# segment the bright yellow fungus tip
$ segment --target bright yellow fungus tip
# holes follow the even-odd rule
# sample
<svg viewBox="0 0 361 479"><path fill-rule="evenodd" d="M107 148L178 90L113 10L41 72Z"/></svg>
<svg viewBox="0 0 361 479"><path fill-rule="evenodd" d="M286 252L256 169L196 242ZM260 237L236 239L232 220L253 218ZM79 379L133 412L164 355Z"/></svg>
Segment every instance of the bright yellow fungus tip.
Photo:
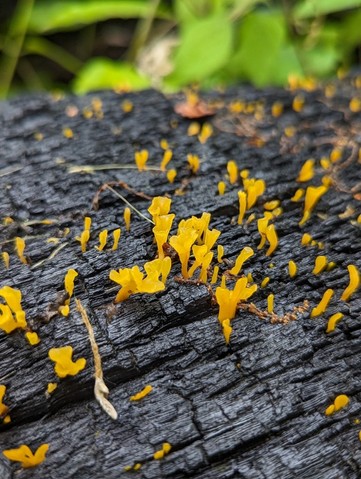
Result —
<svg viewBox="0 0 361 479"><path fill-rule="evenodd" d="M301 95L296 95L293 100L292 107L295 112L301 112L304 106L305 100L303 96Z"/></svg>
<svg viewBox="0 0 361 479"><path fill-rule="evenodd" d="M245 186L245 188L247 192L247 209L249 209L255 205L258 198L260 196L263 194L266 188L266 185L265 181L261 179L255 180L251 179Z"/></svg>
<svg viewBox="0 0 361 479"><path fill-rule="evenodd" d="M17 237L15 239L15 250L20 260L23 264L28 264L27 260L24 255L25 245L25 241L23 238Z"/></svg>
<svg viewBox="0 0 361 479"><path fill-rule="evenodd" d="M336 328L337 325L343 317L344 315L341 313L340 312L333 314L328 320L328 322L326 332L327 333L333 332Z"/></svg>
<svg viewBox="0 0 361 479"><path fill-rule="evenodd" d="M27 332L26 331L25 336L28 341L30 345L36 345L40 343L40 339L37 333L35 332Z"/></svg>
<svg viewBox="0 0 361 479"><path fill-rule="evenodd" d="M303 216L299 224L301 226L309 219L314 208L321 197L323 195L327 192L328 188L324 185L316 187L310 186L306 189L304 207L304 211Z"/></svg>
<svg viewBox="0 0 361 479"><path fill-rule="evenodd" d="M274 310L274 294L272 293L267 296L267 309L268 313L272 314Z"/></svg>
<svg viewBox="0 0 361 479"><path fill-rule="evenodd" d="M163 259L164 255L163 244L167 243L168 237L175 215L173 214L167 214L160 216L154 216L155 225L152 231L153 231L158 250L158 258Z"/></svg>
<svg viewBox="0 0 361 479"><path fill-rule="evenodd" d="M74 136L74 134L71 128L63 128L63 136L68 139L72 139Z"/></svg>
<svg viewBox="0 0 361 479"><path fill-rule="evenodd" d="M169 171L168 169L166 176L167 176L167 180L172 184L174 181L176 177L177 173L175 169L170 169Z"/></svg>
<svg viewBox="0 0 361 479"><path fill-rule="evenodd" d="M270 280L270 276L269 278L268 276L264 278L261 283L261 287L264 288L267 286Z"/></svg>
<svg viewBox="0 0 361 479"><path fill-rule="evenodd" d="M99 233L99 246L95 247L100 251L103 251L104 247L105 247L107 242L108 232L107 230L104 230Z"/></svg>
<svg viewBox="0 0 361 479"><path fill-rule="evenodd" d="M165 455L169 453L172 447L170 443L166 442L162 444L162 449L159 450L154 453L153 456L154 459L157 460L163 459Z"/></svg>
<svg viewBox="0 0 361 479"><path fill-rule="evenodd" d="M360 274L356 266L354 265L348 265L347 270L348 268L349 275L350 281L349 279L349 284L346 288L342 294L341 299L341 300L346 301L348 301L354 292L359 288L360 284Z"/></svg>
<svg viewBox="0 0 361 479"><path fill-rule="evenodd" d="M217 282L218 278L219 270L219 266L217 265L215 266L214 267L211 280L211 284L215 284Z"/></svg>
<svg viewBox="0 0 361 479"><path fill-rule="evenodd" d="M86 358L81 358L77 359L74 363L73 359L72 361L73 349L70 345L58 348L53 348L48 351L48 355L51 360L55 363L54 370L59 378L63 378L67 376L73 376L77 375L80 371L84 369L86 365Z"/></svg>
<svg viewBox="0 0 361 479"><path fill-rule="evenodd" d="M306 182L312 179L314 175L314 168L315 160L313 159L308 159L303 165L299 173L296 181L301 182Z"/></svg>
<svg viewBox="0 0 361 479"><path fill-rule="evenodd" d="M125 207L123 217L124 215L124 218L126 229L129 233L130 230L131 220L131 209L129 207Z"/></svg>
<svg viewBox="0 0 361 479"><path fill-rule="evenodd" d="M296 276L297 272L297 267L296 263L292 260L290 260L288 264L288 268L290 277L292 278Z"/></svg>
<svg viewBox="0 0 361 479"><path fill-rule="evenodd" d="M42 463L45 459L46 454L49 448L49 444L41 444L36 451L34 455L27 445L22 445L15 449L4 450L3 453L4 456L11 461L20 462L22 468L29 468L34 467Z"/></svg>
<svg viewBox="0 0 361 479"><path fill-rule="evenodd" d="M316 307L312 309L311 315L311 319L312 318L322 315L326 310L331 299L335 292L331 289L327 289L323 295L323 296L320 302Z"/></svg>
<svg viewBox="0 0 361 479"><path fill-rule="evenodd" d="M219 306L219 311L218 318L221 324L226 319L232 319L235 317L238 303L242 301L245 301L251 297L257 290L257 284L248 287L248 283L247 278L243 277L237 281L233 290L228 290L225 285L225 277L223 274L221 286L217 288L215 294L217 302Z"/></svg>
<svg viewBox="0 0 361 479"><path fill-rule="evenodd" d="M124 100L121 105L121 108L124 113L130 113L133 109L133 103L129 100Z"/></svg>
<svg viewBox="0 0 361 479"><path fill-rule="evenodd" d="M196 174L199 169L200 165L200 161L198 155L190 154L187 155L187 159L191 172L194 174Z"/></svg>
<svg viewBox="0 0 361 479"><path fill-rule="evenodd" d="M304 189L300 188L298 189L297 189L295 193L291 199L292 202L296 202L300 201L303 197L305 193Z"/></svg>
<svg viewBox="0 0 361 479"><path fill-rule="evenodd" d="M130 397L130 401L138 401L142 399L148 395L153 389L154 388L150 385L146 385L141 391Z"/></svg>
<svg viewBox="0 0 361 479"><path fill-rule="evenodd" d="M227 171L229 178L229 180L231 184L235 184L237 182L238 178L238 167L235 161L231 160L227 162Z"/></svg>
<svg viewBox="0 0 361 479"><path fill-rule="evenodd" d="M272 108L272 116L276 118L280 116L283 112L283 105L282 103L277 101L278 102L273 103Z"/></svg>
<svg viewBox="0 0 361 479"><path fill-rule="evenodd" d="M220 195L224 195L226 189L226 185L224 181L220 181L219 183L218 181L218 194Z"/></svg>
<svg viewBox="0 0 361 479"><path fill-rule="evenodd" d="M238 191L239 207L238 224L242 224L243 222L244 216L246 212L247 208L247 193L243 191Z"/></svg>
<svg viewBox="0 0 361 479"><path fill-rule="evenodd" d="M334 163L340 160L342 156L342 149L338 148L334 148L331 152L330 155L330 159L331 163Z"/></svg>
<svg viewBox="0 0 361 479"><path fill-rule="evenodd" d="M278 238L277 233L273 224L267 226L265 234L266 234L266 238L270 245L267 251L266 252L266 256L270 256L278 246Z"/></svg>
<svg viewBox="0 0 361 479"><path fill-rule="evenodd" d="M84 230L90 230L92 221L91 217L86 216L85 218L84 216Z"/></svg>
<svg viewBox="0 0 361 479"><path fill-rule="evenodd" d="M6 386L4 385L0 385L0 416L2 417L8 412L9 408L3 403L3 399L6 392Z"/></svg>
<svg viewBox="0 0 361 479"><path fill-rule="evenodd" d="M169 147L168 141L165 139L161 139L160 142L160 146L163 150L167 150Z"/></svg>
<svg viewBox="0 0 361 479"><path fill-rule="evenodd" d="M135 157L135 162L137 167L139 171L143 171L146 170L146 164L148 160L149 156L148 150L147 150L144 149L140 151L136 151L134 155Z"/></svg>
<svg viewBox="0 0 361 479"><path fill-rule="evenodd" d="M113 251L117 250L121 234L121 230L120 228L113 230L113 242L112 251Z"/></svg>
<svg viewBox="0 0 361 479"><path fill-rule="evenodd" d="M332 405L328 406L326 410L325 411L325 415L327 416L332 415L335 411L335 407L332 403Z"/></svg>
<svg viewBox="0 0 361 479"><path fill-rule="evenodd" d="M134 463L133 469L134 471L138 471L142 466L142 464L140 463L136 463L135 465Z"/></svg>
<svg viewBox="0 0 361 479"><path fill-rule="evenodd" d="M325 412L326 415L330 415L342 409L348 405L350 401L349 397L347 395L341 394L343 395L338 395L335 399L333 404L328 407Z"/></svg>
<svg viewBox="0 0 361 479"><path fill-rule="evenodd" d="M65 289L68 294L69 299L71 297L72 297L74 289L74 281L77 276L78 276L78 272L77 271L73 269L69 269L66 274L65 277L64 281Z"/></svg>
<svg viewBox="0 0 361 479"><path fill-rule="evenodd" d="M204 123L201 130L200 134L198 136L199 141L201 144L205 144L209 137L212 136L213 132L213 128L211 124L207 123Z"/></svg>
<svg viewBox="0 0 361 479"><path fill-rule="evenodd" d="M0 289L0 296L5 300L6 304L0 304L0 327L4 332L8 334L13 331L17 329L26 329L27 325L26 318L25 320L26 315L21 306L21 297L22 299L21 291L12 288L8 286L4 286L4 287Z"/></svg>
<svg viewBox="0 0 361 479"><path fill-rule="evenodd" d="M61 315L65 317L69 316L70 312L70 308L69 304L65 304L65 305L60 306L58 310Z"/></svg>
<svg viewBox="0 0 361 479"><path fill-rule="evenodd" d="M305 246L306 245L310 244L312 240L312 236L308 233L304 233L301 240L301 244Z"/></svg>
<svg viewBox="0 0 361 479"><path fill-rule="evenodd" d="M192 228L193 229L185 229L175 236L171 237L169 242L171 246L175 249L178 254L182 267L182 276L187 279L188 277L188 263L190 255L191 248L194 243L197 239L198 235L196 231Z"/></svg>
<svg viewBox="0 0 361 479"><path fill-rule="evenodd" d="M244 169L240 171L240 177L244 180L248 178L249 176L249 171L248 169Z"/></svg>
<svg viewBox="0 0 361 479"><path fill-rule="evenodd" d="M236 259L234 267L230 270L230 274L234 275L238 275L245 261L247 260L254 255L254 253L253 249L247 246L242 249L242 250Z"/></svg>
<svg viewBox="0 0 361 479"><path fill-rule="evenodd" d="M324 157L322 157L320 161L320 163L321 167L325 170L328 170L330 168L331 164L330 160L328 158Z"/></svg>
<svg viewBox="0 0 361 479"><path fill-rule="evenodd" d="M296 128L293 126L288 126L284 129L284 133L286 137L291 138L295 135L296 131Z"/></svg>
<svg viewBox="0 0 361 479"><path fill-rule="evenodd" d="M10 415L6 415L3 420L3 424L9 424L11 422L11 418Z"/></svg>
<svg viewBox="0 0 361 479"><path fill-rule="evenodd" d="M188 128L187 133L188 136L194 136L199 134L200 130L200 124L197 122L191 122Z"/></svg>
<svg viewBox="0 0 361 479"><path fill-rule="evenodd" d="M313 270L312 273L316 275L320 273L326 269L327 265L327 257L325 256L317 256L315 261L315 265Z"/></svg>
<svg viewBox="0 0 361 479"><path fill-rule="evenodd" d="M4 225L6 226L12 224L14 221L14 219L8 216L6 217L4 217L3 222Z"/></svg>
<svg viewBox="0 0 361 479"><path fill-rule="evenodd" d="M9 269L10 263L10 258L9 253L4 251L3 253L2 251L2 258L6 269Z"/></svg>
<svg viewBox="0 0 361 479"><path fill-rule="evenodd" d="M267 210L271 211L275 209L280 205L280 201L278 200L271 200L273 201L265 202L263 206L265 210Z"/></svg>
<svg viewBox="0 0 361 479"><path fill-rule="evenodd" d="M230 319L226 319L224 321L223 319L221 326L222 326L222 330L227 346L229 343L231 334L233 329L230 323Z"/></svg>
<svg viewBox="0 0 361 479"><path fill-rule="evenodd" d="M58 384L53 382L49 382L51 383L48 383L47 388L47 393L50 394L55 391L58 386Z"/></svg>
<svg viewBox="0 0 361 479"><path fill-rule="evenodd" d="M159 196L153 198L151 204L148 209L148 211L151 215L154 222L156 221L156 220L159 216L168 215L168 214L170 210L172 200L170 198L166 197Z"/></svg>
<svg viewBox="0 0 361 479"><path fill-rule="evenodd" d="M164 151L163 157L160 166L162 172L166 171L166 168L169 162L171 161L173 154L172 150L168 149Z"/></svg>
<svg viewBox="0 0 361 479"><path fill-rule="evenodd" d="M351 112L356 113L360 112L361 110L361 101L359 98L355 97L351 99L349 103L349 108Z"/></svg>

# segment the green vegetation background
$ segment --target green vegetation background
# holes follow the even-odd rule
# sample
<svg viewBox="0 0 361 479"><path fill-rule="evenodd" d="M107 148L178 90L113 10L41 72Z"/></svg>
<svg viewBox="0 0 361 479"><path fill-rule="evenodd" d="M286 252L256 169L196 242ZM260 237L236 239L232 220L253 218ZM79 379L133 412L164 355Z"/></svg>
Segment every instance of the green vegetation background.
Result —
<svg viewBox="0 0 361 479"><path fill-rule="evenodd" d="M205 88L248 82L260 87L268 85L286 85L289 76L322 78L334 75L340 68L344 70L359 63L361 38L361 0L116 0L17 0L1 0L0 15L0 98L21 92L33 90L69 90L78 94L105 88L140 89L152 86L167 91L176 91L190 84L197 84Z"/></svg>

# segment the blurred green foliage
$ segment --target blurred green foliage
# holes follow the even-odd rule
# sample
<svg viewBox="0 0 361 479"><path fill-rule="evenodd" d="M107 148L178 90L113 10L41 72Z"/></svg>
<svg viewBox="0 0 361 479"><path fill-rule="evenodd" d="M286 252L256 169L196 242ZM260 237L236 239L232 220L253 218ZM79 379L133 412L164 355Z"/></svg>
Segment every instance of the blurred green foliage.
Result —
<svg viewBox="0 0 361 479"><path fill-rule="evenodd" d="M79 94L103 88L140 89L152 86L168 91L175 91L185 86L196 83L203 87L212 87L248 81L256 86L285 85L290 75L321 78L335 74L339 67L347 68L359 62L361 38L361 0L119 0L18 0L16 4L9 3L0 25L0 96L4 98L19 91L38 89L69 89Z"/></svg>

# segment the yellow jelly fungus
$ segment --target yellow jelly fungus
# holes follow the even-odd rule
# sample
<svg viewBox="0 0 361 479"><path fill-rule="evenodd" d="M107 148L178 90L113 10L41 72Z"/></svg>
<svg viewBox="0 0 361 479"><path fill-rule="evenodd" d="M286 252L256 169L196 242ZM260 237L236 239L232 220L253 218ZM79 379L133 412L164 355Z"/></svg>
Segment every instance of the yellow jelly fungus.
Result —
<svg viewBox="0 0 361 479"><path fill-rule="evenodd" d="M0 304L0 327L4 332L8 334L18 328L23 329L27 328L27 323L25 317L25 313L22 309L21 304L21 292L8 286L4 286L4 287L0 289L0 296L5 300L7 304Z"/></svg>
<svg viewBox="0 0 361 479"><path fill-rule="evenodd" d="M65 127L67 128L63 128L63 136L68 139L72 139L74 136L74 134L72 130L70 129L72 128Z"/></svg>
<svg viewBox="0 0 361 479"><path fill-rule="evenodd" d="M6 425L4 424L9 424L11 422L11 418L10 415L6 415L3 420L3 424Z"/></svg>
<svg viewBox="0 0 361 479"><path fill-rule="evenodd" d="M261 250L264 246L266 241L266 233L268 225L269 219L270 218L264 217L257 220L257 225L258 231L261 237L261 240L257 248Z"/></svg>
<svg viewBox="0 0 361 479"><path fill-rule="evenodd" d="M220 195L224 195L226 189L226 185L224 181L220 181L219 183L218 181L218 194Z"/></svg>
<svg viewBox="0 0 361 479"><path fill-rule="evenodd" d="M146 149L140 151L136 151L135 154L135 162L137 167L139 171L143 171L146 170L146 164L148 160L149 156L148 150L144 150Z"/></svg>
<svg viewBox="0 0 361 479"><path fill-rule="evenodd" d="M207 229L204 231L203 238L204 243L207 247L208 252L209 251L211 250L218 239L221 233L219 230L213 229L211 230Z"/></svg>
<svg viewBox="0 0 361 479"><path fill-rule="evenodd" d="M224 289L226 289L226 279L225 275L222 275L221 282L221 283L220 287Z"/></svg>
<svg viewBox="0 0 361 479"><path fill-rule="evenodd" d="M55 391L55 390L58 386L58 384L53 382L49 382L51 383L48 383L47 388L47 393L50 394Z"/></svg>
<svg viewBox="0 0 361 479"><path fill-rule="evenodd" d="M216 292L215 294L217 302L219 306L219 311L218 318L221 323L226 319L233 319L235 316L238 303L242 301L245 301L251 297L257 290L257 285L255 284L249 287L247 287L248 282L246 277L241 278L237 281L235 285L234 290L228 290L225 286L225 279L223 282L224 275L222 278L222 283L220 287L216 288Z"/></svg>
<svg viewBox="0 0 361 479"><path fill-rule="evenodd" d="M10 257L8 252L2 252L2 258L6 269L9 269L10 263Z"/></svg>
<svg viewBox="0 0 361 479"><path fill-rule="evenodd" d="M99 246L95 247L100 251L103 251L104 247L105 247L107 242L108 232L107 230L104 230L99 233Z"/></svg>
<svg viewBox="0 0 361 479"><path fill-rule="evenodd" d="M333 404L328 407L325 412L325 415L331 415L336 412L342 409L348 405L350 401L348 396L347 396L343 394L342 395L338 395L335 399Z"/></svg>
<svg viewBox="0 0 361 479"><path fill-rule="evenodd" d="M350 280L349 279L349 284L346 288L342 294L341 299L343 301L348 301L354 292L359 288L361 280L359 271L358 270L356 266L351 264L347 266L348 271Z"/></svg>
<svg viewBox="0 0 361 479"><path fill-rule="evenodd" d="M229 343L231 334L233 329L230 323L230 319L224 319L221 324L222 328L223 336L224 334L225 341L228 346Z"/></svg>
<svg viewBox="0 0 361 479"><path fill-rule="evenodd" d="M292 260L290 260L288 264L288 268L290 277L292 278L296 276L297 272L297 267L296 263Z"/></svg>
<svg viewBox="0 0 361 479"><path fill-rule="evenodd" d="M130 230L131 220L131 209L129 207L125 207L123 217L124 215L124 218L126 229L129 233Z"/></svg>
<svg viewBox="0 0 361 479"><path fill-rule="evenodd" d="M305 100L303 96L301 95L296 95L293 100L292 107L295 112L299 112L303 110Z"/></svg>
<svg viewBox="0 0 361 479"><path fill-rule="evenodd" d="M86 246L89 240L90 236L90 231L88 230L84 230L81 234L80 238L81 248L82 253L86 252Z"/></svg>
<svg viewBox="0 0 361 479"><path fill-rule="evenodd" d="M286 137L291 138L295 135L296 131L296 128L293 126L288 126L284 129L284 133Z"/></svg>
<svg viewBox="0 0 361 479"><path fill-rule="evenodd" d="M214 267L211 280L211 284L215 284L217 282L218 278L219 270L219 266L217 265L215 266Z"/></svg>
<svg viewBox="0 0 361 479"><path fill-rule="evenodd" d="M357 223L361 224L361 213L357 218L356 222L357 220Z"/></svg>
<svg viewBox="0 0 361 479"><path fill-rule="evenodd" d="M3 453L4 456L11 461L20 462L22 468L29 468L34 467L42 463L45 459L46 454L49 448L49 444L41 444L38 448L34 454L27 445L22 445L15 449L4 450Z"/></svg>
<svg viewBox="0 0 361 479"><path fill-rule="evenodd" d="M238 275L245 261L254 255L254 253L253 249L247 246L242 249L242 250L236 259L234 267L230 270L230 274L234 275Z"/></svg>
<svg viewBox="0 0 361 479"><path fill-rule="evenodd" d="M305 246L306 245L310 244L312 240L312 236L308 233L304 233L301 240L301 244Z"/></svg>
<svg viewBox="0 0 361 479"><path fill-rule="evenodd" d="M303 197L305 193L304 189L300 188L298 189L297 189L295 193L291 199L292 202L296 202L300 201Z"/></svg>
<svg viewBox="0 0 361 479"><path fill-rule="evenodd" d="M277 101L272 105L272 116L276 118L280 116L283 112L283 105L281 102Z"/></svg>
<svg viewBox="0 0 361 479"><path fill-rule="evenodd" d="M169 149L169 145L167 140L165 139L161 139L160 143L160 147L164 150L165 150Z"/></svg>
<svg viewBox="0 0 361 479"><path fill-rule="evenodd" d="M266 252L266 256L270 256L278 246L278 238L277 233L273 224L267 226L265 234L266 234L266 238L270 245L267 251Z"/></svg>
<svg viewBox="0 0 361 479"><path fill-rule="evenodd" d="M267 296L267 309L268 313L272 314L274 310L274 294L272 293Z"/></svg>
<svg viewBox="0 0 361 479"><path fill-rule="evenodd" d="M301 182L306 182L312 179L314 175L314 168L315 160L313 159L308 159L303 165L299 173L296 181Z"/></svg>
<svg viewBox="0 0 361 479"><path fill-rule="evenodd" d="M188 278L188 263L190 255L190 251L192 246L196 240L198 235L194 228L189 230L185 230L176 236L172 236L169 241L171 246L175 249L178 254L182 267L182 275L184 278Z"/></svg>
<svg viewBox="0 0 361 479"><path fill-rule="evenodd" d="M239 207L238 224L242 224L243 222L244 216L246 212L247 206L247 193L243 191L238 191Z"/></svg>
<svg viewBox="0 0 361 479"><path fill-rule="evenodd" d="M267 202L263 205L265 210L267 210L271 211L275 209L280 205L280 201L278 200L274 200Z"/></svg>
<svg viewBox="0 0 361 479"><path fill-rule="evenodd" d="M235 161L231 160L227 162L227 171L229 178L229 180L231 184L235 184L237 182L238 178L238 167Z"/></svg>
<svg viewBox="0 0 361 479"><path fill-rule="evenodd" d="M151 215L154 222L156 221L156 220L159 216L168 215L168 214L170 210L172 200L170 198L166 197L159 196L153 198L151 204L148 209L148 211Z"/></svg>
<svg viewBox="0 0 361 479"><path fill-rule="evenodd" d="M325 90L325 94L326 98L331 98L335 95L336 91L336 89L335 85L329 84L330 85L326 85Z"/></svg>
<svg viewBox="0 0 361 479"><path fill-rule="evenodd" d="M328 319L328 322L326 332L327 333L333 332L335 330L336 326L344 316L342 313L339 312L334 314Z"/></svg>
<svg viewBox="0 0 361 479"><path fill-rule="evenodd" d="M142 464L140 463L135 463L133 466L129 465L126 466L122 469L126 472L133 471L138 471L142 466Z"/></svg>
<svg viewBox="0 0 361 479"><path fill-rule="evenodd" d="M323 296L320 302L317 306L313 308L311 314L311 318L313 318L322 315L326 310L331 299L335 292L331 289L327 289L323 295Z"/></svg>
<svg viewBox="0 0 361 479"><path fill-rule="evenodd" d="M164 254L163 245L167 243L168 237L175 215L173 214L167 214L160 216L154 216L155 220L155 225L152 230L155 238L158 250L158 256L160 259L164 258Z"/></svg>
<svg viewBox="0 0 361 479"><path fill-rule="evenodd" d="M188 277L192 277L194 272L197 267L201 266L201 270L199 278L199 281L205 283L207 282L207 271L210 265L213 258L213 253L208 251L207 245L197 246L199 245L194 245L192 249L193 254L195 258L195 262L189 270L188 273Z"/></svg>
<svg viewBox="0 0 361 479"><path fill-rule="evenodd" d="M199 134L200 130L200 124L197 122L191 122L188 128L187 133L188 136L194 136Z"/></svg>
<svg viewBox="0 0 361 479"><path fill-rule="evenodd" d="M224 249L223 245L218 245L217 248L217 259L218 263L223 263L223 258L222 260L224 253Z"/></svg>
<svg viewBox="0 0 361 479"><path fill-rule="evenodd" d="M40 343L40 339L37 333L35 332L27 332L26 331L25 336L28 341L30 345L36 345Z"/></svg>
<svg viewBox="0 0 361 479"><path fill-rule="evenodd" d="M321 197L323 195L327 192L328 188L323 185L318 187L310 186L306 189L304 207L304 211L303 216L299 224L301 227L309 219L314 208Z"/></svg>
<svg viewBox="0 0 361 479"><path fill-rule="evenodd" d="M342 149L339 148L335 148L331 151L330 155L330 159L331 163L333 163L337 162L341 159L342 155Z"/></svg>
<svg viewBox="0 0 361 479"><path fill-rule="evenodd" d="M65 304L65 305L60 306L58 310L61 315L65 317L67 317L68 316L70 312L70 308L69 304Z"/></svg>
<svg viewBox="0 0 361 479"><path fill-rule="evenodd" d="M361 102L360 98L355 97L351 99L349 103L349 108L353 113L357 113L361 111Z"/></svg>
<svg viewBox="0 0 361 479"><path fill-rule="evenodd" d="M200 135L199 133L198 138L201 144L205 144L209 137L212 136L213 132L213 128L211 124L207 123L204 123L201 130Z"/></svg>
<svg viewBox="0 0 361 479"><path fill-rule="evenodd" d="M72 346L63 346L65 347L53 348L48 351L48 355L51 360L55 363L54 370L59 378L64 378L67 376L73 376L77 375L80 371L84 369L86 365L86 358L78 358L75 362L72 360L73 350Z"/></svg>
<svg viewBox="0 0 361 479"><path fill-rule="evenodd" d="M6 386L4 385L0 385L0 417L2 417L6 415L9 409L3 402L4 397L6 392Z"/></svg>
<svg viewBox="0 0 361 479"><path fill-rule="evenodd" d="M264 288L267 286L270 280L270 276L269 278L268 276L264 278L261 283L261 287Z"/></svg>
<svg viewBox="0 0 361 479"><path fill-rule="evenodd" d="M170 169L171 170L168 170L166 175L167 177L167 181L168 179L169 183L173 183L176 177L177 173L175 169Z"/></svg>
<svg viewBox="0 0 361 479"><path fill-rule="evenodd" d="M169 453L171 449L171 444L167 442L165 442L164 444L163 442L162 448L154 453L153 456L154 459L157 460L163 459L165 455Z"/></svg>
<svg viewBox="0 0 361 479"><path fill-rule="evenodd" d="M132 111L133 109L133 103L129 100L124 100L121 105L121 108L123 112L128 113Z"/></svg>
<svg viewBox="0 0 361 479"><path fill-rule="evenodd" d="M265 181L260 179L251 182L247 187L247 209L248 209L255 205L256 202L259 196L260 196L264 193L266 186Z"/></svg>
<svg viewBox="0 0 361 479"><path fill-rule="evenodd" d="M20 260L23 264L28 264L28 263L24 255L25 245L25 241L23 238L17 237L15 239L15 250Z"/></svg>
<svg viewBox="0 0 361 479"><path fill-rule="evenodd" d="M14 222L13 218L12 218L8 216L6 217L4 217L3 222L4 225L6 226L12 224Z"/></svg>
<svg viewBox="0 0 361 479"><path fill-rule="evenodd" d="M90 230L92 221L91 217L84 217L84 230Z"/></svg>
<svg viewBox="0 0 361 479"><path fill-rule="evenodd" d="M283 209L280 207L277 208L272 211L273 216L276 217L280 216L283 212Z"/></svg>
<svg viewBox="0 0 361 479"><path fill-rule="evenodd" d="M190 154L187 155L187 159L191 172L194 174L196 174L199 169L200 165L200 161L198 155Z"/></svg>
<svg viewBox="0 0 361 479"><path fill-rule="evenodd" d="M77 271L73 269L69 269L66 274L64 280L65 289L68 294L69 299L73 294L74 288L74 281L75 279L78 275Z"/></svg>
<svg viewBox="0 0 361 479"><path fill-rule="evenodd" d="M113 251L117 250L121 234L121 230L120 228L113 230L113 242L112 251Z"/></svg>
<svg viewBox="0 0 361 479"><path fill-rule="evenodd" d="M325 256L317 256L315 261L315 265L313 270L312 273L317 275L318 274L325 270L327 266L327 257Z"/></svg>
<svg viewBox="0 0 361 479"><path fill-rule="evenodd" d="M230 103L228 108L231 113L240 113L244 111L245 107L245 103L241 101L237 100L235 100Z"/></svg>
<svg viewBox="0 0 361 479"><path fill-rule="evenodd" d="M149 394L153 389L154 388L150 385L146 385L141 391L130 397L130 401L138 401L142 399Z"/></svg>
<svg viewBox="0 0 361 479"><path fill-rule="evenodd" d="M332 415L335 411L335 407L332 403L332 405L328 406L326 410L325 411L325 415L327 416Z"/></svg>
<svg viewBox="0 0 361 479"><path fill-rule="evenodd" d="M169 162L171 161L173 154L172 150L168 149L166 151L165 149L163 156L160 166L161 171L166 171L166 168Z"/></svg>
<svg viewBox="0 0 361 479"><path fill-rule="evenodd" d="M330 168L331 164L330 160L328 158L324 157L322 157L320 161L320 163L321 167L325 170L328 170Z"/></svg>
<svg viewBox="0 0 361 479"><path fill-rule="evenodd" d="M240 177L244 180L248 178L249 176L249 171L248 169L244 169L240 171Z"/></svg>

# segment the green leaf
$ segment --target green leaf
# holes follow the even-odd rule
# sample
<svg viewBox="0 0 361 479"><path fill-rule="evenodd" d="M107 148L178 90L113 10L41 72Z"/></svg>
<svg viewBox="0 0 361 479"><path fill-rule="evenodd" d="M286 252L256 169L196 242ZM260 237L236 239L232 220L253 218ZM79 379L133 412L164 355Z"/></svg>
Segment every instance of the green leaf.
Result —
<svg viewBox="0 0 361 479"><path fill-rule="evenodd" d="M318 77L322 77L328 75L336 70L339 60L340 62L341 55L332 46L318 45L307 51L302 51L302 56L305 69L308 75L310 75Z"/></svg>
<svg viewBox="0 0 361 479"><path fill-rule="evenodd" d="M232 49L232 26L229 20L223 16L213 16L199 20L188 25L181 32L180 45L176 52L174 60L174 70L169 78L169 82L181 86L192 82L201 81L221 68L226 64L230 56Z"/></svg>
<svg viewBox="0 0 361 479"><path fill-rule="evenodd" d="M151 85L149 79L139 74L131 64L124 62L117 62L109 60L105 58L98 57L88 61L80 71L73 82L73 91L77 94L83 94L95 90L121 88L133 90L145 89Z"/></svg>
<svg viewBox="0 0 361 479"><path fill-rule="evenodd" d="M147 17L149 10L149 2L146 0L87 0L37 0L33 9L29 24L29 31L36 33L43 33L51 31L75 29L83 25L91 24L113 18L132 18ZM158 13L162 18L166 15L164 10Z"/></svg>
<svg viewBox="0 0 361 479"><path fill-rule="evenodd" d="M294 75L298 77L305 76L296 51L295 46L289 43L285 43L281 48L277 54L274 61L273 65L269 72L269 84L282 86L287 85L288 79L290 75Z"/></svg>
<svg viewBox="0 0 361 479"><path fill-rule="evenodd" d="M296 5L293 11L293 17L297 20L320 16L321 15L326 15L331 13L343 11L352 8L361 7L361 0L305 0Z"/></svg>

